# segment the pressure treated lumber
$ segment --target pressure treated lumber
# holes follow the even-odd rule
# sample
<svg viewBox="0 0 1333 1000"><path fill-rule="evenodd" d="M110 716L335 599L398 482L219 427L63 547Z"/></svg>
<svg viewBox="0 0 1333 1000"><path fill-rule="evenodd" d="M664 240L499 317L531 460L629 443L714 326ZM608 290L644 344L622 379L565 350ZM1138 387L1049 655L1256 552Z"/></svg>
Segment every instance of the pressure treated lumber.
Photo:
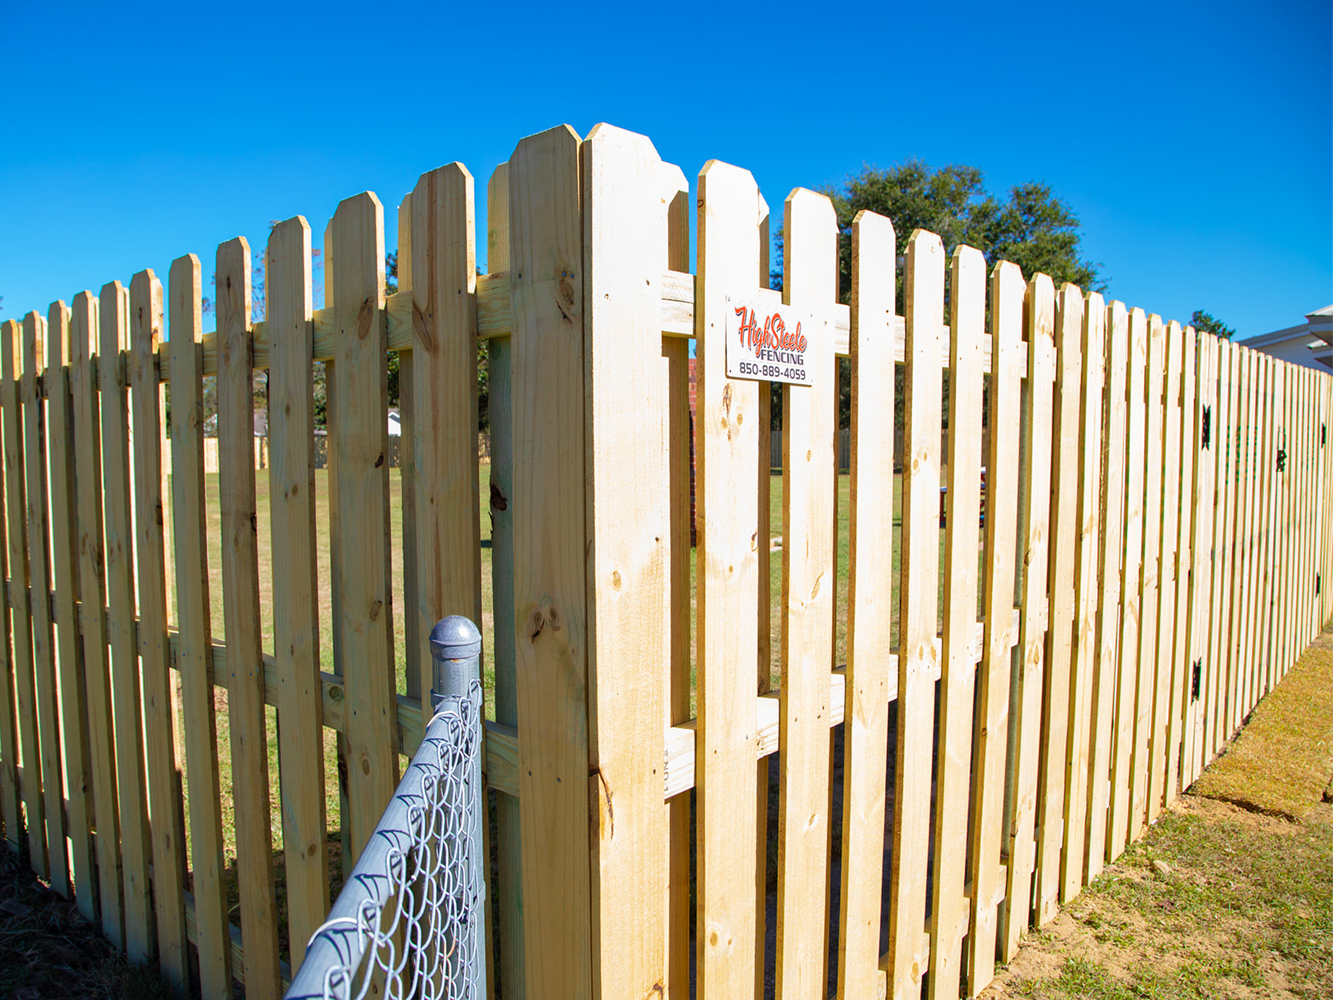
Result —
<svg viewBox="0 0 1333 1000"><path fill-rule="evenodd" d="M959 995L963 954L963 935L970 916L964 888L967 873L970 780L973 760L973 699L977 675L969 650L977 616L979 523L977 515L981 501L983 375L980 362L980 341L986 322L986 271L984 258L976 248L958 247L951 260L949 446L946 546L944 560L944 627L941 666L939 744L935 798L934 864L929 996L952 999ZM978 868L988 886L997 882L1002 820L1003 776L1001 767L987 768L987 750L997 757L991 740L976 770L989 784L979 781L980 810Z"/></svg>
<svg viewBox="0 0 1333 1000"><path fill-rule="evenodd" d="M124 942L119 872L119 824L111 714L110 680L107 647L106 593L103 572L100 418L97 384L90 355L99 338L99 301L87 290L75 297L71 334L71 381L75 420L78 541L81 611L78 624L82 639L88 707L88 726L94 794L92 824L98 835L96 841L101 924L104 933L118 948Z"/></svg>
<svg viewBox="0 0 1333 1000"><path fill-rule="evenodd" d="M33 662L38 736L45 826L45 847L49 885L66 898L70 896L65 817L63 808L60 730L57 720L57 692L55 671L53 615L49 601L32 601ZM44 594L50 589L50 559L45 408L36 388L44 362L45 322L35 311L25 315L22 326L22 374L19 392L23 418L27 534L30 584L35 593Z"/></svg>
<svg viewBox="0 0 1333 1000"><path fill-rule="evenodd" d="M487 510L490 518L494 640L491 658L495 673L495 719L500 724L517 727L518 711L515 666L514 594L513 477L513 376L511 338L498 337L488 341L488 411L490 426L490 466ZM498 912L499 976L504 991L512 988L520 994L524 983L521 854L519 803L515 794L496 794L497 827L498 881L492 883L490 899ZM509 168L507 162L496 167L487 186L487 266L491 274L507 273L510 261L509 226Z"/></svg>
<svg viewBox="0 0 1333 1000"><path fill-rule="evenodd" d="M1071 699L1075 698L1073 668L1076 621L1076 559L1079 537L1079 497L1080 411L1082 371L1081 342L1085 308L1080 289L1066 282L1056 298L1056 379L1052 431L1050 555L1049 570L1050 608L1046 640L1041 747L1037 786L1038 816L1037 873L1034 923L1039 929L1054 918L1062 894L1062 860L1066 846L1064 823L1066 800Z"/></svg>
<svg viewBox="0 0 1333 1000"><path fill-rule="evenodd" d="M852 381L846 706L844 736L843 846L838 976L839 1000L871 995L878 979L889 695L892 665L880 653L887 646L893 591L891 547L874 544L880 525L893 523L894 400L891 392L874 390L894 384L890 321L894 313L896 237L890 220L864 210L853 221L851 372Z"/></svg>
<svg viewBox="0 0 1333 1000"><path fill-rule="evenodd" d="M78 912L88 922L94 922L96 905L95 866L90 828L91 764L88 754L87 697L76 605L79 577L76 543L74 457L75 453L73 407L66 365L70 356L71 309L59 300L48 309L46 336L48 375L43 379L46 385L52 569L51 580L55 595L53 610L61 716L62 760L68 792L64 810L68 827L70 867Z"/></svg>
<svg viewBox="0 0 1333 1000"><path fill-rule="evenodd" d="M313 440L314 422L312 368L309 331L312 310L311 235L307 221L299 216L277 224L270 233L266 259L266 307L271 341L268 416L275 659L279 682L278 730L282 820L287 882L289 948L293 972L299 970L306 944L327 914L329 904L323 730L321 707Z"/></svg>
<svg viewBox="0 0 1333 1000"><path fill-rule="evenodd" d="M22 328L16 321L7 321L0 330L0 352L3 356L3 386L0 390L0 406L3 410L4 437L5 497L8 519L8 565L10 577L22 581L23 587L12 607L12 661L14 709L18 738L26 775L20 786L25 814L30 867L40 878L48 877L45 807L42 791L43 774L39 739L33 641L33 613L27 590L29 580L28 535L26 521L26 490L24 470L24 424L19 385L22 350Z"/></svg>
<svg viewBox="0 0 1333 1000"><path fill-rule="evenodd" d="M833 478L836 375L834 353L827 348L827 309L836 299L836 217L830 200L807 189L795 189L785 201L784 302L814 314L804 364L813 384L808 387L784 386L783 461L783 587L781 617L781 742L776 975L779 996L825 996L827 963L823 921L811 918L826 908L830 827L827 805L830 743L826 724L828 684L827 675L833 656L835 549L835 482Z"/></svg>
<svg viewBox="0 0 1333 1000"><path fill-rule="evenodd" d="M336 407L329 425L330 450L336 453L336 466L329 475L336 480L337 534L331 535L338 601L334 615L348 697L347 765L349 811L342 816L351 829L350 853L353 863L371 834L398 781L398 762L393 737L396 727L388 513L387 373L381 313L384 301L384 246L382 205L368 192L341 201L331 223L333 289L331 295L336 315L335 362L329 388Z"/></svg>
<svg viewBox="0 0 1333 1000"><path fill-rule="evenodd" d="M1087 847L1084 875L1085 883L1097 878L1106 863L1107 817L1110 802L1115 700L1117 675L1116 664L1119 649L1125 506L1125 457L1129 339L1128 315L1123 303L1116 301L1105 308L1104 357L1104 383L1101 444L1100 538L1096 541L1100 552L1099 594L1096 612L1096 662L1092 679L1092 715L1090 720L1087 831Z"/></svg>
<svg viewBox="0 0 1333 1000"><path fill-rule="evenodd" d="M214 670L207 556L203 456L201 264L192 253L174 260L169 273L169 351L176 376L172 386L173 418L171 422L172 486L178 639L174 658L181 676L183 728L190 807L191 867L201 992L207 1000L229 1000L232 995L232 961L223 878L222 838L214 686Z"/></svg>
<svg viewBox="0 0 1333 1000"><path fill-rule="evenodd" d="M241 931L245 939L244 972L247 997L280 997L277 919L274 896L264 683L260 622L255 477L253 454L253 375L250 338L251 284L250 247L240 236L219 246L216 265L218 327L220 336L218 387L219 490L222 538L221 554L227 658L228 700Z"/></svg>
<svg viewBox="0 0 1333 1000"><path fill-rule="evenodd" d="M660 662L667 645L666 589L670 499L660 436L649 434L647 455L637 413L665 411L667 384L661 360L660 295L653 280L661 271L667 237L660 183L661 162L649 139L599 123L580 147L584 219L583 262L588 292L582 323L588 374L585 391L590 556L588 590L590 781L596 820L592 854L593 994L605 997L650 995L665 980L665 899L668 834L656 780L662 768L666 689L659 673L639 669L645 658Z"/></svg>
<svg viewBox="0 0 1333 1000"><path fill-rule="evenodd" d="M146 790L144 786L144 745L135 624L136 615L126 383L119 366L99 365L105 546L105 577L109 604L108 627L121 844L126 953L132 962L143 962L150 956L155 932L152 923L148 869L152 853L148 827ZM100 357L117 357L129 340L129 295L119 281L103 286L100 298Z"/></svg>
<svg viewBox="0 0 1333 1000"><path fill-rule="evenodd" d="M697 957L698 995L702 1000L753 996L756 984L756 810L757 788L753 749L756 724L754 688L757 671L758 502L759 420L756 382L727 380L724 338L728 292L754 286L759 262L758 191L750 172L711 160L700 173L698 183L698 292L695 320L697 337L696 506L698 512L697 627L698 714Z"/></svg>
<svg viewBox="0 0 1333 1000"><path fill-rule="evenodd" d="M1149 758L1153 719L1153 704L1158 654L1158 596L1161 566L1162 512L1163 387L1165 372L1165 326L1156 314L1148 316L1145 477L1143 572L1140 584L1140 632L1134 716L1134 738L1130 772L1130 800L1128 836L1131 843L1139 838L1145 826L1149 776Z"/></svg>
<svg viewBox="0 0 1333 1000"><path fill-rule="evenodd" d="M177 807L177 779L175 713L169 669L165 522L163 493L161 392L154 364L164 325L163 289L152 270L136 273L130 286L130 402L134 456L135 544L139 606L135 643L139 653L144 719L144 746L153 869L152 879L158 965L167 980L181 996L189 989L189 973L184 908L185 837Z"/></svg>
<svg viewBox="0 0 1333 1000"><path fill-rule="evenodd" d="M890 988L895 998L919 997L922 973L930 949L922 934L925 909L934 696L935 644L939 558L937 517L938 500L940 480L939 432L942 403L939 318L943 313L945 252L938 236L918 229L909 240L904 289L907 324L907 350L901 568L902 574L898 676L897 742L889 920Z"/></svg>
<svg viewBox="0 0 1333 1000"><path fill-rule="evenodd" d="M496 625L515 629L520 761L519 787L522 851L525 995L530 998L591 995L589 814L592 789L587 726L588 672L585 479L585 397L575 389L584 379L584 263L577 134L563 126L522 140L509 160L513 339L513 428L514 620Z"/></svg>
<svg viewBox="0 0 1333 1000"><path fill-rule="evenodd" d="M1020 294L1021 273L1014 268L993 271L992 281L1000 308L993 321L1001 329L999 356L1011 366L992 375L994 428L1012 433L992 433L988 471L995 485L988 484L986 611L989 661L1017 672L1011 740L1014 765L1012 804L1007 818L1009 858L1006 899L1002 916L1001 958L1013 958L1020 934L1030 925L1037 858L1038 774L1046 650L1050 532L1051 430L1055 372L1055 289L1048 275L1037 274ZM1017 655L1007 647L999 613L1017 585L1021 621L1011 635L1017 639ZM1029 375L1025 392L1019 385L1017 367L1024 354ZM993 958L989 952L977 957L981 968L993 968ZM1026 345L1019 339L1026 332Z"/></svg>

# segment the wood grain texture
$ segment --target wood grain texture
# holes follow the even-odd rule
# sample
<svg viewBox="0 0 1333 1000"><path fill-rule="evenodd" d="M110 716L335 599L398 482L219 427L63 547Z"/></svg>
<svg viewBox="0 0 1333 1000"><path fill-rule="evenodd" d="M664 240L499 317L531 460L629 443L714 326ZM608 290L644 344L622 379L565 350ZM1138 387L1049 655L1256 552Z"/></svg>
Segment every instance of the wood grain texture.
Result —
<svg viewBox="0 0 1333 1000"><path fill-rule="evenodd" d="M139 605L137 632L144 718L145 759L153 870L152 884L156 923L158 964L170 984L182 996L190 985L184 910L185 837L178 821L175 712L169 668L170 656L167 607L166 548L161 445L162 419L156 357L164 326L163 288L153 272L146 269L131 280L128 370L134 456L135 543Z"/></svg>
<svg viewBox="0 0 1333 1000"><path fill-rule="evenodd" d="M1212 373L1214 338L1208 333L1196 333L1195 389L1191 417L1193 432L1191 441L1192 489L1189 540L1191 554L1185 616L1183 711L1179 769L1180 791L1188 790L1199 770L1198 761L1209 677L1207 626L1212 614L1211 606L1213 494L1212 479L1216 450L1211 439L1216 432L1216 399ZM1205 411L1208 424L1206 448L1204 434ZM1197 668L1198 686L1193 680Z"/></svg>
<svg viewBox="0 0 1333 1000"><path fill-rule="evenodd" d="M176 660L181 679L183 729L190 805L191 874L201 993L209 1000L229 1000L232 995L232 962L224 887L215 700L203 462L203 426L201 264L192 253L174 260L169 273L169 348L172 364L172 489L178 642Z"/></svg>
<svg viewBox="0 0 1333 1000"><path fill-rule="evenodd" d="M698 343L696 364L697 668L698 677L697 860L697 995L705 1000L753 996L756 989L756 920L757 788L753 743L757 728L755 697L757 666L758 519L759 395L756 382L726 379L725 341L726 295L753 288L759 263L758 190L750 172L716 161L707 162L698 179L698 253L695 320Z"/></svg>
<svg viewBox="0 0 1333 1000"><path fill-rule="evenodd" d="M23 828L19 765L18 736L14 699L14 662L12 654L9 588L3 588L0 598L0 703L0 816L3 820L6 845L16 854L19 850ZM8 540L4 516L0 518L0 565L5 579L9 579ZM6 320L0 327L0 337L12 340L18 324ZM7 477L4 462L0 460L0 495L7 497ZM4 420L3 407L3 390L0 390L0 420Z"/></svg>
<svg viewBox="0 0 1333 1000"><path fill-rule="evenodd" d="M890 665L882 653L888 646L893 590L892 553L888 546L877 545L881 525L893 523L894 394L884 389L895 384L891 322L895 312L896 238L890 219L862 210L853 221L851 375L852 379L846 707L844 729L843 851L840 898L838 987L840 1000L873 995L877 985L880 930L889 705Z"/></svg>
<svg viewBox="0 0 1333 1000"><path fill-rule="evenodd" d="M146 961L151 955L154 935L148 870L152 855L144 777L144 745L137 645L129 431L126 387L119 359L129 340L129 292L117 280L101 288L98 378L100 389L106 585L109 602L108 627L121 844L126 953L133 962Z"/></svg>
<svg viewBox="0 0 1333 1000"><path fill-rule="evenodd" d="M983 378L980 350L986 315L986 266L981 251L960 245L951 256L949 450L944 579L944 628L942 645L937 775L935 786L934 863L929 991L931 998L957 998L964 964L963 939L970 917L964 886L967 875L969 800L973 759L973 703L977 677L970 649L976 626L981 503ZM978 766L979 798L986 801L979 810L979 864L973 867L972 885L998 890L1003 796L1003 765L987 770L985 755ZM988 690L987 708L1001 697L999 691ZM999 756L991 745L982 752ZM978 882L977 870L986 869Z"/></svg>
<svg viewBox="0 0 1333 1000"><path fill-rule="evenodd" d="M1274 511L1277 488L1276 456L1278 432L1277 421L1278 367L1268 355L1261 358L1260 423L1262 428L1256 463L1259 475L1258 490L1259 509L1255 512L1254 557L1255 576L1250 613L1252 620L1248 658L1250 665L1246 703L1248 712L1266 692L1268 666L1268 646L1272 628L1270 597L1273 581L1271 561Z"/></svg>
<svg viewBox="0 0 1333 1000"><path fill-rule="evenodd" d="M1245 522L1239 510L1245 499L1246 438L1245 434L1248 418L1248 361L1245 350L1238 345L1230 345L1228 420L1228 510L1223 543L1225 571L1220 582L1228 612L1224 626L1221 653L1224 660L1222 687L1212 748L1214 754L1233 733L1238 681L1237 649L1243 621L1239 598L1241 579L1237 571L1243 556L1241 542Z"/></svg>
<svg viewBox="0 0 1333 1000"><path fill-rule="evenodd" d="M1100 551L1099 594L1096 616L1096 661L1093 674L1089 748L1087 846L1084 880L1089 883L1100 874L1106 861L1107 821L1111 792L1111 765L1115 719L1116 666L1119 647L1125 511L1125 480L1129 343L1128 315L1123 303L1114 302L1105 307L1104 362L1104 383L1101 444L1100 535L1096 543Z"/></svg>
<svg viewBox="0 0 1333 1000"><path fill-rule="evenodd" d="M820 322L836 299L836 216L827 197L796 188L785 201L784 301L814 314L815 323L804 359L811 387L784 386L783 455L783 589L781 613L780 776L776 979L778 996L822 996L826 994L826 947L822 919L828 896L829 809L828 673L833 659L835 524L834 497L835 361L830 342L831 323Z"/></svg>
<svg viewBox="0 0 1333 1000"><path fill-rule="evenodd" d="M1149 761L1158 652L1158 594L1161 568L1163 455L1163 388L1165 372L1165 327L1158 315L1148 316L1145 476L1143 572L1140 588L1141 615L1134 720L1134 740L1131 764L1131 782L1128 838L1131 842L1137 840L1144 829L1149 785Z"/></svg>
<svg viewBox="0 0 1333 1000"><path fill-rule="evenodd" d="M219 486L222 540L221 550L233 791L241 931L244 936L244 978L248 998L281 996L278 963L278 937L274 895L263 668L260 623L253 426L250 246L240 237L219 245L216 264L217 313L219 338L218 408Z"/></svg>
<svg viewBox="0 0 1333 1000"><path fill-rule="evenodd" d="M1085 307L1080 289L1066 282L1056 298L1056 380L1053 410L1050 492L1051 515L1049 553L1049 584L1050 602L1043 687L1042 734L1037 789L1038 813L1035 924L1039 929L1056 916L1058 902L1063 898L1061 877L1064 848L1064 826L1071 704L1075 694L1072 674L1077 620L1076 562L1080 535L1079 473L1082 364L1081 344Z"/></svg>
<svg viewBox="0 0 1333 1000"><path fill-rule="evenodd" d="M97 386L90 354L99 339L99 301L86 290L75 297L71 334L71 381L75 418L78 541L80 576L80 631L82 639L88 707L89 736L94 788L92 825L96 831L97 862L101 925L105 934L119 947L123 944L120 881L119 823L111 716L110 680L107 647L106 596L103 569L100 421Z"/></svg>
<svg viewBox="0 0 1333 1000"><path fill-rule="evenodd" d="M1119 684L1116 694L1114 750L1112 766L1107 861L1113 861L1124 851L1128 837L1131 781L1131 764L1134 742L1135 700L1138 673L1143 551L1143 522L1145 465L1137 457L1145 453L1147 426L1147 373L1148 327L1146 315L1137 307L1129 313L1128 435L1127 446L1125 543L1123 563L1122 616L1119 650Z"/></svg>
<svg viewBox="0 0 1333 1000"><path fill-rule="evenodd" d="M941 330L944 302L944 249L938 236L919 229L909 239L904 289L907 345L901 570L902 574L895 786L889 941L891 995L899 1000L919 996L928 953L922 930L925 914L935 672L939 669L935 644L939 555L937 518L940 480L939 430L942 415Z"/></svg>
<svg viewBox="0 0 1333 1000"><path fill-rule="evenodd" d="M692 543L691 462L693 436L691 426L688 341L663 336L661 343L668 397L663 416L663 433L666 449L670 520L667 561L669 582L665 594L668 620L667 655L668 670L664 708L668 727L688 721L692 716L691 621L692 615L690 569ZM666 930L666 976L664 997L688 997L690 956L691 805L689 796L668 800L665 819L669 827ZM663 164L660 182L666 221L666 266L687 273L690 267L690 186L682 170L673 164Z"/></svg>
<svg viewBox="0 0 1333 1000"><path fill-rule="evenodd" d="M756 907L754 945L755 996L763 995L767 985L767 878L769 858L768 817L769 809L770 769L767 762L762 762L755 772L756 792L755 825L756 844L763 845L754 855L755 896L765 900L765 906ZM771 462L773 385L761 381L757 387L757 401L754 415L757 431L755 472L758 486L756 539L772 538L772 478ZM771 623L774 610L771 580L772 545L756 545L757 614L756 671L757 690L761 693L771 693L774 672ZM769 258L771 211L765 199L760 192L756 198L759 237L758 284L761 289L767 288L770 279Z"/></svg>
<svg viewBox="0 0 1333 1000"><path fill-rule="evenodd" d="M336 452L337 535L331 535L338 600L333 627L338 635L348 698L347 762L349 811L342 819L351 829L350 856L353 863L370 836L398 781L398 761L393 739L396 728L388 507L387 380L382 314L384 303L384 246L382 205L369 192L341 201L331 224L333 289L332 296L337 320L335 362L329 385L336 407L330 426L331 451Z"/></svg>
<svg viewBox="0 0 1333 1000"><path fill-rule="evenodd" d="M1180 791L1180 766L1189 695L1189 672L1186 660L1190 639L1189 614L1194 575L1194 521L1199 514L1195 490L1195 472L1198 447L1194 438L1195 398L1197 383L1197 340L1193 328L1180 330L1181 343L1180 420L1177 466L1180 470L1176 584L1175 593L1173 650L1169 675L1170 695L1167 710L1165 773L1162 806L1169 807Z"/></svg>
<svg viewBox="0 0 1333 1000"><path fill-rule="evenodd" d="M32 601L33 658L37 724L45 826L45 847L50 887L66 898L70 897L68 857L66 851L66 823L63 804L60 729L57 719L57 693L52 605L47 599ZM25 315L22 326L22 376L19 393L23 416L27 532L30 586L35 595L48 595L51 587L45 407L37 386L44 369L45 322L35 311Z"/></svg>
<svg viewBox="0 0 1333 1000"><path fill-rule="evenodd" d="M498 723L517 727L518 719L514 617L513 454L513 357L510 337L489 340L488 408L491 457L487 508L491 521L491 554L494 632L495 714ZM521 996L524 987L521 824L518 799L511 794L496 795L497 822L498 884L490 887L498 917L500 985L504 995ZM510 265L509 222L509 165L505 163L495 168L487 187L487 270L492 274L507 273Z"/></svg>
<svg viewBox="0 0 1333 1000"><path fill-rule="evenodd" d="M3 383L0 387L0 407L3 411L4 493L8 518L8 577L19 586L11 597L12 627L11 665L13 681L14 715L17 725L17 743L24 771L20 785L31 869L43 879L48 875L46 840L45 801L42 794L43 775L39 735L34 659L33 609L28 589L30 585L27 524L27 488L24 471L24 418L20 394L22 328L18 322L8 320L0 331L0 353L3 357Z"/></svg>
<svg viewBox="0 0 1333 1000"><path fill-rule="evenodd" d="M275 660L279 679L278 729L282 824L286 866L289 945L293 975L300 967L306 945L327 914L329 902L318 605L313 438L314 414L311 345L312 283L310 227L300 215L276 225L270 233L266 259L266 305L270 339L269 400L268 417Z"/></svg>
<svg viewBox="0 0 1333 1000"><path fill-rule="evenodd" d="M1153 707L1148 759L1146 818L1151 825L1160 814L1165 797L1166 772L1169 756L1167 742L1174 660L1175 624L1181 488L1181 403L1183 346L1181 326L1173 321L1166 326L1162 440L1162 509L1157 624L1158 630L1153 681Z"/></svg>
<svg viewBox="0 0 1333 1000"><path fill-rule="evenodd" d="M1067 901L1077 895L1083 886L1087 852L1088 776L1095 663L1098 650L1096 629L1099 592L1102 475L1101 446L1105 358L1105 307L1101 295L1092 292L1086 300L1082 328L1082 387L1080 407L1080 447L1078 477L1079 529L1074 570L1076 588L1074 649L1071 663L1065 789L1064 848L1061 861L1061 899Z"/></svg>
<svg viewBox="0 0 1333 1000"><path fill-rule="evenodd" d="M1021 292L1022 276L1014 267L992 272L992 287L1000 310L993 314L1001 365L992 378L992 426L1010 433L992 433L988 463L986 581L985 609L987 634L983 672L991 663L1010 670L1010 683L995 691L1015 690L1011 737L1014 767L1008 837L1009 856L1000 957L1011 959L1032 917L1037 840L1039 748L1041 744L1050 534L1051 434L1055 371L1055 289L1048 276L1037 274ZM1002 626L1004 608L1012 602L1016 583L1021 612L1015 653ZM977 957L978 969L993 968L993 949ZM1020 363L1028 372L1026 388L1019 382Z"/></svg>
<svg viewBox="0 0 1333 1000"><path fill-rule="evenodd" d="M429 635L437 620L456 613L481 622L480 533L478 490L475 301L476 276L473 178L461 164L454 163L421 175L411 196L413 330L412 359L412 459L416 550L423 555L416 562L415 605L404 612L414 619L421 692L431 690Z"/></svg>
<svg viewBox="0 0 1333 1000"><path fill-rule="evenodd" d="M74 895L80 915L91 924L95 919L97 895L93 846L90 831L91 763L89 759L87 696L76 606L79 581L76 513L74 419L68 367L72 313L63 301L52 303L47 318L47 370L44 379L47 401L52 567L51 579L55 595L56 648L65 777L68 794L65 805L69 839L70 868L74 885Z"/></svg>
<svg viewBox="0 0 1333 1000"><path fill-rule="evenodd" d="M515 628L519 732L525 988L526 997L586 996L592 993L589 828L588 645L585 496L585 397L573 388L585 378L583 225L579 186L578 135L561 126L521 141L509 160L513 394L514 621L498 626Z"/></svg>
<svg viewBox="0 0 1333 1000"><path fill-rule="evenodd" d="M1240 347L1240 395L1238 411L1239 453L1237 511L1232 596L1235 620L1231 640L1231 668L1226 739L1235 733L1248 709L1248 696L1250 635L1253 627L1251 613L1254 564L1253 542L1257 476L1256 466L1262 429L1259 424L1258 387L1261 376L1259 355L1251 349Z"/></svg>
<svg viewBox="0 0 1333 1000"><path fill-rule="evenodd" d="M660 182L662 163L648 138L599 123L580 146L580 184L583 200L583 270L586 294L583 327L585 382L588 570L589 796L594 805L591 869L592 993L601 997L649 996L664 989L666 944L664 924L668 842L661 798L666 690L659 671L642 669L642 662L660 662L668 642L665 594L668 578L669 493L663 437L650 426L645 434L635 414L665 412L668 387L661 362L660 277L668 241Z"/></svg>

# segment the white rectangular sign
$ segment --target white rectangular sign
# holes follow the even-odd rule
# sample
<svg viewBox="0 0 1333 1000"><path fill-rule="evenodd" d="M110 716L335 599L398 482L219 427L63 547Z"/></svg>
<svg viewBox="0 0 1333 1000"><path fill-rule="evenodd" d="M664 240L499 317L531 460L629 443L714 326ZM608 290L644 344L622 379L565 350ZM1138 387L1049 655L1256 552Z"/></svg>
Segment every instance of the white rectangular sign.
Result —
<svg viewBox="0 0 1333 1000"><path fill-rule="evenodd" d="M826 324L817 320L810 312L786 305L774 304L772 296L746 296L728 295L726 302L726 363L728 378L758 380L812 386L812 370L806 359L808 350L831 348L826 342Z"/></svg>

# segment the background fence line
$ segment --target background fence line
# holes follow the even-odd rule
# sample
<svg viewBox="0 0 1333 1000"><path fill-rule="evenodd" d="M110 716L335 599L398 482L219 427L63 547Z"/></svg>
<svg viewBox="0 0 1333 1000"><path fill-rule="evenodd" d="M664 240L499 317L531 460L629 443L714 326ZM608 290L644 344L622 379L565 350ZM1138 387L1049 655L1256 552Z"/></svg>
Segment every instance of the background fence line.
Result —
<svg viewBox="0 0 1333 1000"><path fill-rule="evenodd" d="M427 172L399 206L399 292L385 294L383 205L369 192L341 202L325 236L327 306L313 308L309 225L298 215L270 232L266 316L251 320L252 249L240 238L217 248L217 333L204 333L200 258L176 259L165 288L149 270L0 329L0 535L0 814L5 840L120 947L211 996L279 996L423 735L431 623L453 613L485 623L488 712L484 756L497 864L487 873L488 988L493 996L930 996L975 995L1033 926L1042 927L1188 787L1333 614L1332 374L1299 368L1086 291L911 233L898 302L893 222L865 212L851 225L851 303L837 302L837 221L825 197L798 188L784 203L784 292L767 290L770 211L748 170L710 160L694 188L641 137L601 124L583 139L566 126L526 138L487 183L489 275L476 275L473 177L458 163ZM810 355L810 389L725 378L726 297L737 293L807 309L832 345ZM478 454L477 341L489 339L489 463ZM269 371L267 468L256 473L253 372ZM387 352L399 353L402 433L393 456L386 426ZM204 377L218 377L217 479L202 429ZM326 464L314 439L314 363L327 366ZM838 357L851 365L850 429L838 431ZM770 393L784 391L783 428L770 430ZM690 273L690 201L699 211L694 275ZM695 343L696 413L690 415L690 339ZM691 525L690 456L697 462L696 525Z"/></svg>

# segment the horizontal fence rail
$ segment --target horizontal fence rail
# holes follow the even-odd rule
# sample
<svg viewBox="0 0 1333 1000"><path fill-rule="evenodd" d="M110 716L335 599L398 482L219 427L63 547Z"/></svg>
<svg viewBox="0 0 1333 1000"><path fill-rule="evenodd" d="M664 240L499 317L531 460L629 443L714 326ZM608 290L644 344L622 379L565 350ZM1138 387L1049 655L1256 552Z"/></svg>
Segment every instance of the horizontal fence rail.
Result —
<svg viewBox="0 0 1333 1000"><path fill-rule="evenodd" d="M372 857L380 816L431 735L432 625L448 614L478 621L491 644L484 666L484 980L493 997L969 996L1192 784L1333 613L1333 378L920 233L870 213L840 221L825 197L799 188L783 203L783 291L769 289L772 212L748 170L711 160L692 183L643 137L601 124L584 138L565 126L524 139L487 182L487 274L477 275L474 178L460 163L426 172L398 204L397 291L385 281L384 204L367 192L339 204L323 236L324 301L317 304L311 226L300 215L273 226L264 254L264 307L255 307L256 250L241 239L174 261L164 283L148 270L0 329L0 619L0 818L6 842L127 954L208 998L281 996L328 916L331 893ZM726 339L735 301L802 318L804 385L730 377ZM394 357L400 436L388 437L390 356ZM216 283L216 330L204 331L205 271ZM255 409L268 410L263 454L256 458ZM480 385L487 393L487 445L479 447ZM851 377L850 405L839 414L841 368Z"/></svg>

